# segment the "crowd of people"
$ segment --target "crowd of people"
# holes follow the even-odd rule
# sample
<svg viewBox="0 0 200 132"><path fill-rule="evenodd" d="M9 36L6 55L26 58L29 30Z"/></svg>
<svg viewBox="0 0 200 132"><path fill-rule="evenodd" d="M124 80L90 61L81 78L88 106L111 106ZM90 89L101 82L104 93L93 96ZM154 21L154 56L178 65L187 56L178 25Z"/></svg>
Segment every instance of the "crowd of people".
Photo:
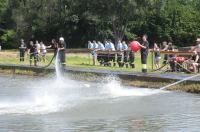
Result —
<svg viewBox="0 0 200 132"><path fill-rule="evenodd" d="M190 52L191 54L190 56L186 55L181 57L174 54L164 54L163 62L164 66L165 64L169 64L170 68L171 73L172 72L176 71L180 71L181 69L181 67L180 66L185 62L187 65L188 72L189 71L196 73L198 72L198 68L200 64L200 60L199 53L198 53L200 50L200 41L199 37L196 41L196 46L192 46L187 52ZM160 52L163 51L175 51L175 49L173 45L172 46L172 42L168 42L168 44L165 40L162 44L162 47L164 48L159 48L158 44L154 43L154 49L153 47L154 55L154 62L156 69L159 69L160 67L160 63L161 57ZM178 66L176 65L177 63L178 65Z"/></svg>
<svg viewBox="0 0 200 132"><path fill-rule="evenodd" d="M98 61L100 65L105 66L112 66L110 65L116 66L117 63L119 67L124 67L124 66L128 68L129 66L133 68L135 67L134 61L135 59L135 53L131 48L130 44L128 44L124 41L118 41L115 46L115 44L110 40L105 40L104 43L97 41L97 43L94 39L94 41L88 41L88 48L90 51L92 55L93 59L93 65L96 65L97 60ZM180 67L183 63L184 61L187 65L187 69L192 72L197 73L200 62L200 58L198 53L200 50L200 39L197 39L197 45L193 47L189 50L187 52L191 53L191 55L186 57L187 56L180 57L173 53L175 49L171 41L167 42L167 41L162 42L162 44L160 44L154 43L154 45L152 49L152 52L154 52L154 64L156 69L157 69L161 68L160 61L163 60L162 64L165 65L169 65L169 71L173 72L176 71L181 71L181 67ZM148 36L145 34L139 39L136 40L139 41L140 50L141 54L142 72L146 73L147 71L147 61L149 50L149 44L147 40ZM167 53L162 56L160 52L165 51L169 52L167 55Z"/></svg>
<svg viewBox="0 0 200 132"><path fill-rule="evenodd" d="M66 45L65 41L63 37L60 37L58 42L54 39L52 39L51 44L48 46L47 46L41 41L40 43L38 40L34 41L35 40L30 40L28 44L25 43L24 39L21 39L21 43L19 49L20 58L20 62L26 61L25 60L25 53L27 50L27 54L29 57L30 66L32 66L32 63L34 63L34 66L37 66L39 61L40 63L41 61L46 62L46 60L47 48L51 48L54 49L54 57L58 52L59 59L59 63L62 63L60 64L65 65L65 53Z"/></svg>
<svg viewBox="0 0 200 132"><path fill-rule="evenodd" d="M97 41L97 43L94 39L94 41L88 41L88 48L90 51L92 55L93 59L93 65L96 65L97 60L100 64L100 65L107 66L111 66L113 63L113 66L116 66L116 62L117 63L119 67L124 67L124 66L128 68L129 66L133 68L135 67L134 60L135 62L135 55L134 51L132 51L125 41L121 41L119 40L116 45L110 40L105 40L104 43ZM147 59L148 55L149 43L147 40L148 37L145 33L141 38L140 40L141 54L142 72L147 72ZM107 53L101 53L98 51L107 51Z"/></svg>

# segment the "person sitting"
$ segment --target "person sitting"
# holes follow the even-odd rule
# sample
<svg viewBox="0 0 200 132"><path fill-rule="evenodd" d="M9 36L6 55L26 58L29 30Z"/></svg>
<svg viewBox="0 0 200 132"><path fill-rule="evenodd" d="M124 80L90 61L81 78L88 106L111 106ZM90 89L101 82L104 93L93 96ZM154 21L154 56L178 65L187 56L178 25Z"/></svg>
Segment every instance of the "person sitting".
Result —
<svg viewBox="0 0 200 132"><path fill-rule="evenodd" d="M123 67L122 56L123 54L122 53L118 53L117 56L117 62L119 66L119 67ZM123 51L123 45L119 39L117 46L117 51Z"/></svg>
<svg viewBox="0 0 200 132"><path fill-rule="evenodd" d="M193 51L191 56L187 62L192 66L188 68L192 69L190 70L193 70L194 73L197 73L197 67L198 67L200 62L200 58L197 51L195 50Z"/></svg>
<svg viewBox="0 0 200 132"><path fill-rule="evenodd" d="M160 53L160 49L156 43L154 43L154 59L155 67L157 70L160 66L160 60L161 58Z"/></svg>

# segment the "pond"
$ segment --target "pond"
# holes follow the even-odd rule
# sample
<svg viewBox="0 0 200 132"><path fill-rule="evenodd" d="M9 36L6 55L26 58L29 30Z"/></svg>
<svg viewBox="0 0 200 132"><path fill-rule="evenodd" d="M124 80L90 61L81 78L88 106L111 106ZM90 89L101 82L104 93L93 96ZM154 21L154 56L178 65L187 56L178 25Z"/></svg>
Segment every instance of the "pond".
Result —
<svg viewBox="0 0 200 132"><path fill-rule="evenodd" d="M179 92L175 92L152 89L138 88L130 87L121 85L120 81L114 77L99 78L98 82L86 82L78 80L74 80L68 77L57 78L52 75L44 77L12 76L6 76L0 75L0 81L1 85L0 90L0 131L5 132L13 131L24 132L22 131L31 132L35 131L44 132L78 131L115 131L119 132L134 131L156 131L160 132L167 131L199 131L200 127L200 96L198 95Z"/></svg>

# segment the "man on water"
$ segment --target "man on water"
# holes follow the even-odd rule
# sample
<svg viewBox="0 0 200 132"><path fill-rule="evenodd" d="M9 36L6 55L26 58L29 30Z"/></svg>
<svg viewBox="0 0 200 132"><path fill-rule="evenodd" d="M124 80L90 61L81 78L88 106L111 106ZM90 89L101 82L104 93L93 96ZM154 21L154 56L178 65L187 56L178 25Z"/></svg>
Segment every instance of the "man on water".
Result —
<svg viewBox="0 0 200 132"><path fill-rule="evenodd" d="M59 62L62 68L64 68L66 64L65 61L65 57L66 45L65 41L63 37L60 37L59 39L58 50L58 54Z"/></svg>
<svg viewBox="0 0 200 132"><path fill-rule="evenodd" d="M34 65L37 66L37 50L36 45L34 45L33 41L30 41L30 43L28 49L28 53L30 56L30 66L32 66L32 60L34 57Z"/></svg>
<svg viewBox="0 0 200 132"><path fill-rule="evenodd" d="M147 72L147 61L149 49L149 42L147 40L148 37L147 34L145 34L142 36L142 40L140 45L141 49L141 58L142 68L142 72L145 73Z"/></svg>

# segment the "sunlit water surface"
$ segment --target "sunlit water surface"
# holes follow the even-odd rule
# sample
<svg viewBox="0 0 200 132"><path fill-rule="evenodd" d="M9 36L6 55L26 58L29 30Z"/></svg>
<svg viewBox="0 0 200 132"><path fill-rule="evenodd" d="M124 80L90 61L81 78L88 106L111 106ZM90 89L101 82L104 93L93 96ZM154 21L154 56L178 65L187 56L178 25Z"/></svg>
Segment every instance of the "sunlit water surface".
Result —
<svg viewBox="0 0 200 132"><path fill-rule="evenodd" d="M189 94L178 92L170 92L152 89L145 89L123 86L120 84L120 80L112 77L101 79L97 82L86 82L74 80L66 77L59 79L53 76L45 77L10 76L0 76L0 132L16 131L21 132L25 131L30 132L36 131L43 132L81 131L115 131L119 132L134 131L149 131L153 132L158 131L158 132L169 131L181 132L186 131L200 131L200 95Z"/></svg>

